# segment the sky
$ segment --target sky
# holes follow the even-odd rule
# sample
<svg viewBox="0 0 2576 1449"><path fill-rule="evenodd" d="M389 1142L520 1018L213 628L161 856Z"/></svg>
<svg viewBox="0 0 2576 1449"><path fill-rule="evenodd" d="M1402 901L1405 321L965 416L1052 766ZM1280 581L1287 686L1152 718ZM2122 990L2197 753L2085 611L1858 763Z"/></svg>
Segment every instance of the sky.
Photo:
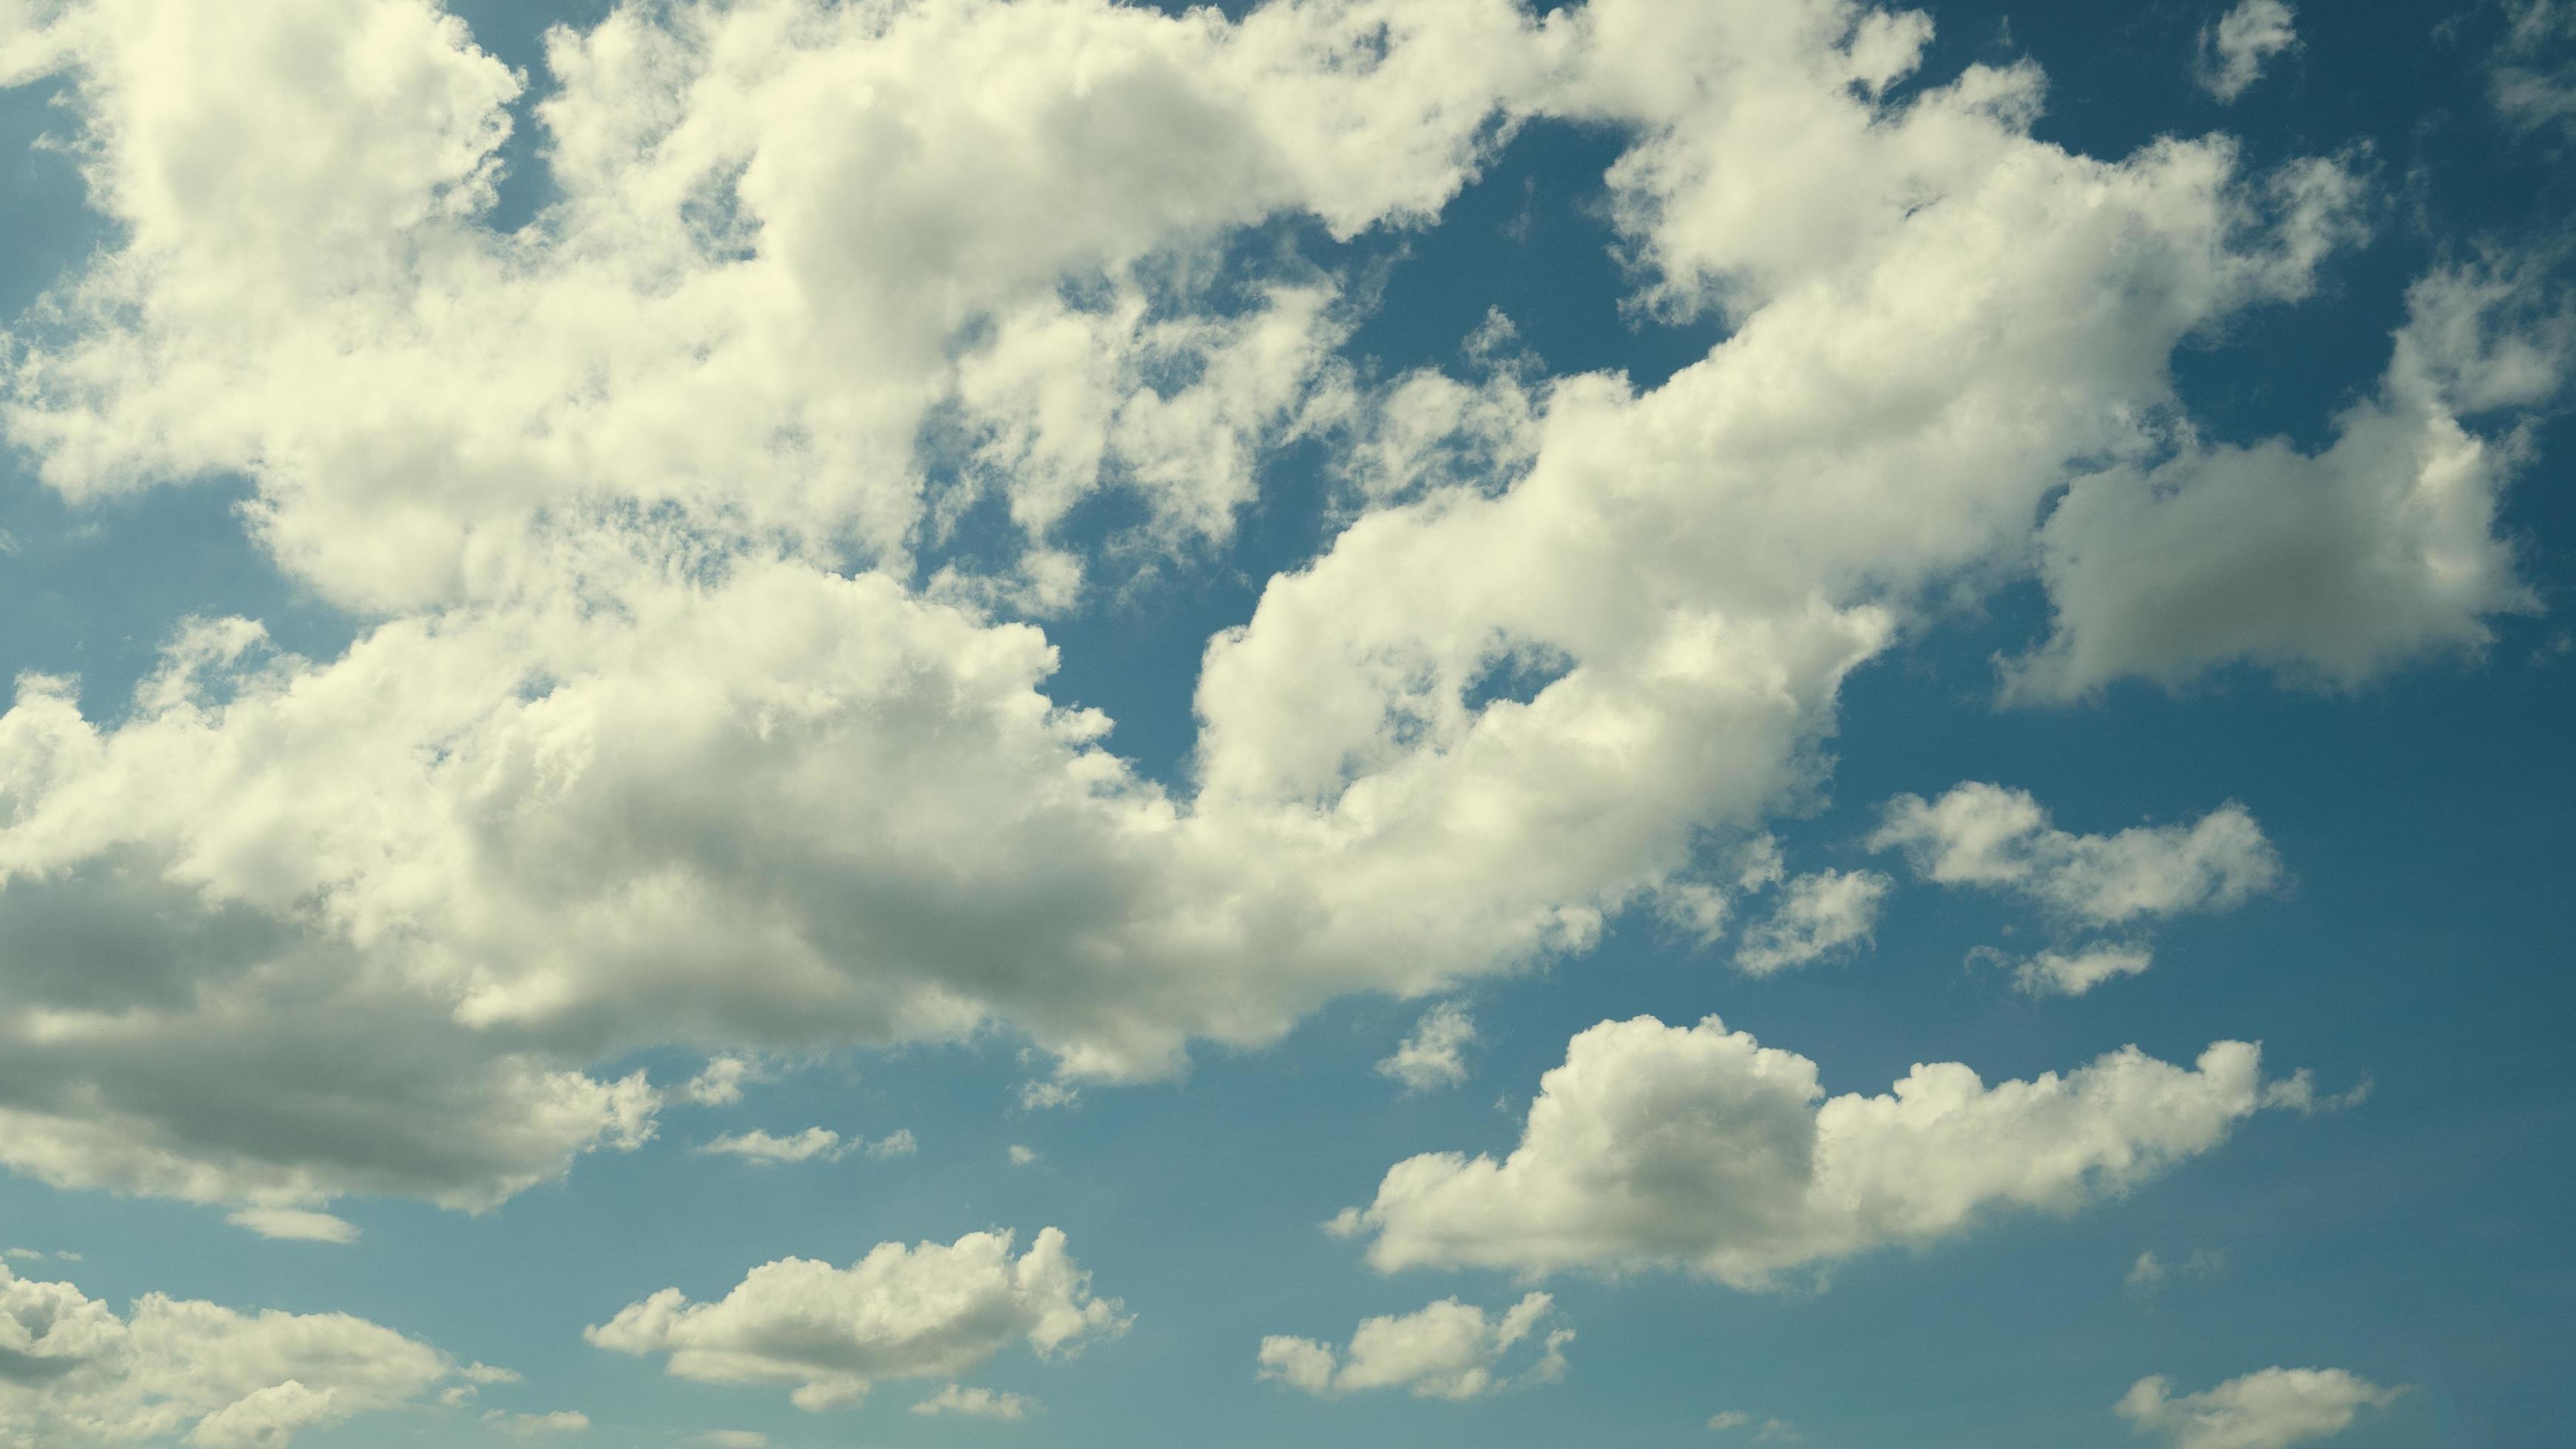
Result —
<svg viewBox="0 0 2576 1449"><path fill-rule="evenodd" d="M1192 9L1094 0L0 0L0 819L0 1445L1812 1445L1819 1449L2501 1449L2562 1443L2576 1420L2576 1095L2563 1068L2576 857L2575 447L2576 7L2559 0L1875 7L1837 0L1283 0Z"/></svg>

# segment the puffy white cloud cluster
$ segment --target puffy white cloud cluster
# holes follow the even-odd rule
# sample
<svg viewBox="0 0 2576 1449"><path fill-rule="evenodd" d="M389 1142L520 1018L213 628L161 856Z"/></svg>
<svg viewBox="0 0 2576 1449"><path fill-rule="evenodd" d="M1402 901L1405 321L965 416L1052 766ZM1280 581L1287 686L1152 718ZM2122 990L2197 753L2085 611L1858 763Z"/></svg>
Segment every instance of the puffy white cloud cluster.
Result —
<svg viewBox="0 0 2576 1449"><path fill-rule="evenodd" d="M77 155L115 239L16 330L0 426L73 501L214 475L249 479L245 523L286 573L366 624L336 659L280 657L239 619L188 628L130 708L33 677L0 727L0 1162L54 1182L305 1214L354 1191L481 1208L652 1131L660 1093L595 1065L644 1045L744 1054L957 1038L998 1020L1054 1056L1063 1081L1168 1074L1194 1038L1264 1043L1338 993L1423 994L1590 944L1614 912L1688 888L1704 842L1741 836L1820 779L1840 681L1967 589L2040 567L2059 630L2014 678L2037 695L2241 658L2346 682L2481 629L2523 599L2492 510L2522 454L2459 420L2556 387L2556 356L2518 278L2488 272L2427 282L2386 384L2322 458L2193 443L2167 375L2173 349L2257 307L2300 299L2352 226L2361 182L2323 160L2250 175L2225 139L2169 140L2108 160L2037 141L2038 68L1981 65L1910 88L1930 22L1837 0L1595 0L1538 17L1509 0L1281 0L1236 21L1086 0L785 0L625 5L550 38L542 77L513 75L429 0L285 0L221 13L180 0L67 0L9 11L0 78L66 77ZM1736 323L1705 359L1646 392L1619 375L1362 386L1334 357L1356 304L1313 266L1227 263L1248 228L1311 217L1338 238L1431 220L1512 127L1538 116L1620 131L1612 210L1658 309ZM1107 748L1110 720L1047 695L1055 650L1028 618L1078 606L1106 560L1177 566L1228 532L1266 449L1330 428L1360 442L1361 515L1205 651L1192 781L1156 786ZM553 201L513 232L489 224L500 147L526 87ZM2263 587L2297 550L2349 598L2327 617ZM1068 544L1088 501L1115 493L1141 523L1093 560ZM997 506L1007 541L997 561L945 556ZM2214 535L2188 598L2156 593ZM2223 618L2182 607L2243 574ZM727 1101L742 1078L710 1072L687 1097ZM1756 951L1827 949L1821 925ZM2307 481L2256 489L2246 459Z"/></svg>
<svg viewBox="0 0 2576 1449"><path fill-rule="evenodd" d="M1118 1300L1097 1297L1067 1250L1065 1234L1050 1226L1015 1258L1011 1232L971 1232L950 1245L883 1243L846 1269L793 1257L757 1266L720 1301L692 1302L677 1288L665 1288L584 1332L599 1347L639 1356L664 1355L670 1375L707 1383L792 1385L791 1401L809 1411L855 1406L882 1380L952 1377L978 1368L1014 1341L1024 1341L1042 1358L1070 1357L1095 1339L1122 1334L1129 1322Z"/></svg>
<svg viewBox="0 0 2576 1449"><path fill-rule="evenodd" d="M2169 1382L2160 1376L2139 1380L2118 1403L2115 1411L2141 1432L2157 1432L2178 1449L2278 1449L2335 1435L2349 1427L2363 1410L2384 1409L2398 1394L2339 1369L2291 1369L2274 1367L2233 1379L2204 1392L2173 1395Z"/></svg>
<svg viewBox="0 0 2576 1449"><path fill-rule="evenodd" d="M70 1283L23 1280L0 1263L0 1442L29 1449L58 1444L134 1444L177 1437L205 1449L277 1449L305 1431L416 1403L441 1380L486 1374L481 1365L461 1366L439 1351L385 1327L344 1314L241 1313L212 1303L146 1293L123 1316Z"/></svg>
<svg viewBox="0 0 2576 1449"><path fill-rule="evenodd" d="M2013 893L2043 906L2060 924L2094 928L2134 923L2187 912L2228 908L2277 885L2285 876L2276 851L2245 807L2232 801L2189 825L2132 827L2111 835L2080 835L2057 829L2030 793L1983 782L1966 782L1930 802L1908 793L1887 802L1882 825L1868 840L1872 849L1901 851L1918 878L1938 883ZM2102 982L2149 969L2153 953L2142 940L2097 941L2041 951L2015 965L2017 983L2027 992L2077 995Z"/></svg>
<svg viewBox="0 0 2576 1449"><path fill-rule="evenodd" d="M1415 1397L1464 1401L1524 1385L1557 1381L1567 1368L1562 1348L1576 1336L1569 1327L1538 1331L1555 1314L1551 1295L1533 1291L1498 1315L1449 1297L1413 1313L1364 1318L1343 1350L1312 1339L1277 1335L1264 1338L1259 1351L1261 1376L1318 1396L1400 1387ZM1523 1342L1532 1343L1536 1357L1524 1368L1503 1373L1502 1360Z"/></svg>
<svg viewBox="0 0 2576 1449"><path fill-rule="evenodd" d="M2271 59L2298 47L2294 8L2284 0L2242 0L2203 33L2199 82L2222 103L2231 103L2258 80Z"/></svg>
<svg viewBox="0 0 2576 1449"><path fill-rule="evenodd" d="M1596 1025L1571 1039L1564 1064L1544 1074L1518 1145L1506 1158L1429 1153L1392 1166L1368 1208L1345 1210L1334 1230L1369 1237L1368 1260L1381 1271L1482 1265L1530 1274L1681 1267L1748 1291L1775 1287L1786 1273L1897 1245L1927 1245L2005 1209L2067 1210L2113 1194L2221 1143L2237 1122L2279 1098L2263 1081L2255 1045L2222 1041L2185 1069L2124 1048L2075 1071L1989 1085L1961 1063L1918 1065L1887 1094L1825 1097L1814 1062L1708 1020L1685 1028L1645 1017Z"/></svg>

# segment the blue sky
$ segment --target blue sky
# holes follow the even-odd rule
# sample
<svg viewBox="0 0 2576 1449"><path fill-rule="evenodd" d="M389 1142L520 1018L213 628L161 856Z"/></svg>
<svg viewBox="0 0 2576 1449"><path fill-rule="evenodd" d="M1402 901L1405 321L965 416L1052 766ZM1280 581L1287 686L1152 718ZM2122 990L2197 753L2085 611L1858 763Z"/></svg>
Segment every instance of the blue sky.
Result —
<svg viewBox="0 0 2576 1449"><path fill-rule="evenodd" d="M683 4L2 2L0 649L19 682L0 756L0 1437L30 1444L1808 1444L1816 1446L2539 1446L2576 1421L2566 1018L2571 835L2568 148L2576 142L2576 12L2558 2L1877 9L1835 2L1293 0L1186 13L1072 0Z"/></svg>

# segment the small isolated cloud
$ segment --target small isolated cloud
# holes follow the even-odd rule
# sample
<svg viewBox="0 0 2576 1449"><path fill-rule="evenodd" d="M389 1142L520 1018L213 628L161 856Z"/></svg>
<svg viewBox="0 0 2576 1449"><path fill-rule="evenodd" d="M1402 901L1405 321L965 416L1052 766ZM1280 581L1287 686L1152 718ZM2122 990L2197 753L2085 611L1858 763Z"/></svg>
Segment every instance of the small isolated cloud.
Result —
<svg viewBox="0 0 2576 1449"><path fill-rule="evenodd" d="M209 1302L144 1293L121 1316L71 1283L24 1280L0 1265L0 1435L12 1443L55 1445L160 1442L178 1438L199 1449L282 1449L300 1434L417 1403L441 1382L463 1373L444 1353L390 1329L346 1314L243 1313Z"/></svg>
<svg viewBox="0 0 2576 1449"><path fill-rule="evenodd" d="M1540 1336L1538 1331L1554 1314L1553 1299L1545 1292L1532 1292L1498 1315L1449 1297L1410 1314L1363 1319L1342 1352L1316 1340L1287 1336L1265 1337L1259 1350L1260 1376L1318 1396L1400 1387L1415 1397L1465 1401L1522 1385L1558 1381L1566 1369L1563 1347L1575 1337L1571 1328L1557 1327ZM1518 1371L1504 1371L1503 1360L1524 1343L1531 1345L1532 1361Z"/></svg>
<svg viewBox="0 0 2576 1449"><path fill-rule="evenodd" d="M917 1152L918 1144L915 1135L908 1129L899 1129L884 1137L868 1143L865 1148L866 1155L872 1158L881 1159L912 1155Z"/></svg>
<svg viewBox="0 0 2576 1449"><path fill-rule="evenodd" d="M2045 950L2017 964L2014 969L2015 986L2028 995L2081 995L2101 983L2124 976L2144 973L2153 963L2152 949L2142 945L2123 943L2095 943L2067 951Z"/></svg>
<svg viewBox="0 0 2576 1449"><path fill-rule="evenodd" d="M1042 1358L1070 1357L1093 1340L1123 1333L1129 1322L1117 1300L1095 1297L1059 1229L1048 1227L1016 1258L1010 1232L970 1232L952 1245L883 1243L846 1269L794 1257L757 1266L723 1300L699 1304L671 1287L629 1306L583 1335L596 1346L639 1356L664 1355L670 1375L703 1383L791 1385L791 1401L809 1412L856 1406L879 1380L953 1378L980 1367L1013 1341L1024 1341Z"/></svg>
<svg viewBox="0 0 2576 1449"><path fill-rule="evenodd" d="M360 1229L343 1219L325 1212L275 1207L250 1207L237 1210L227 1215L226 1221L270 1239L308 1241L342 1244L354 1242L360 1235Z"/></svg>
<svg viewBox="0 0 2576 1449"><path fill-rule="evenodd" d="M711 1106L732 1104L741 1101L746 1083L758 1080L755 1065L744 1057L726 1055L709 1059L701 1071L679 1089L679 1096L694 1104Z"/></svg>
<svg viewBox="0 0 2576 1449"><path fill-rule="evenodd" d="M1376 1064L1377 1072L1401 1082L1410 1093L1463 1083L1469 1075L1462 1050L1477 1038L1469 1013L1455 1003L1441 1003L1427 1012L1393 1055Z"/></svg>
<svg viewBox="0 0 2576 1449"><path fill-rule="evenodd" d="M2139 1431L2161 1433L2175 1449L2279 1449L2336 1435L2348 1428L2363 1411L2384 1409L2401 1391L2382 1387L2339 1369L2291 1369L2274 1367L2234 1379L2204 1392L2175 1396L2163 1377L2141 1379L2114 1408Z"/></svg>
<svg viewBox="0 0 2576 1449"><path fill-rule="evenodd" d="M1066 1083L1054 1081L1032 1081L1022 1085L1019 1095L1019 1104L1023 1110L1036 1111L1071 1107L1080 1101L1079 1089Z"/></svg>
<svg viewBox="0 0 2576 1449"><path fill-rule="evenodd" d="M1940 884L2014 893L2073 923L2096 927L2234 906L2278 884L2284 874L2277 854L2248 810L2231 801L2189 825L2131 827L2111 835L2080 835L2054 828L2048 813L2028 791L1967 781L1930 802L1909 793L1889 800L1869 848L1901 851L1917 878Z"/></svg>
<svg viewBox="0 0 2576 1449"><path fill-rule="evenodd" d="M2211 1278L2225 1270L2226 1256L2221 1250L2195 1249L2179 1263L2167 1262L2151 1250L2141 1251L2125 1278L2125 1287L2143 1297L2153 1297L2172 1282Z"/></svg>
<svg viewBox="0 0 2576 1449"><path fill-rule="evenodd" d="M2266 1089L2266 1105L2292 1110L2303 1116L2344 1111L2361 1105L2369 1099L2375 1087L2375 1081L2366 1075L2343 1093L2321 1095L2316 1091L2312 1072L2302 1069L2288 1078L2269 1084Z"/></svg>
<svg viewBox="0 0 2576 1449"><path fill-rule="evenodd" d="M1988 1085L1962 1063L1918 1065L1887 1094L1825 1097L1814 1061L1727 1030L1714 1016L1688 1028L1642 1017L1597 1025L1570 1040L1564 1064L1544 1075L1517 1147L1504 1159L1451 1152L1419 1155L1390 1168L1367 1209L1348 1209L1329 1226L1341 1235L1370 1235L1369 1262L1384 1273L1412 1267L1488 1266L1527 1274L1681 1267L1748 1291L1779 1287L1781 1274L1896 1245L1923 1245L1964 1232L2008 1208L2064 1212L2123 1192L2173 1164L2218 1147L2239 1121L2272 1104L2255 1045L2221 1041L2184 1068L2124 1047L2074 1071Z"/></svg>
<svg viewBox="0 0 2576 1449"><path fill-rule="evenodd" d="M1011 1144L1007 1150L1007 1156L1010 1163L1015 1166L1027 1166L1039 1161L1041 1154L1023 1144Z"/></svg>
<svg viewBox="0 0 2576 1449"><path fill-rule="evenodd" d="M1870 940L1879 911L1893 884L1887 876L1873 871L1844 872L1827 870L1794 878L1768 918L1747 931L1734 960L1739 969L1753 975L1766 975L1848 952Z"/></svg>
<svg viewBox="0 0 2576 1449"><path fill-rule="evenodd" d="M2258 80L2271 59L2298 47L2294 8L2283 0L2243 0L2202 33L2197 77L2201 86L2223 103L2231 103Z"/></svg>
<svg viewBox="0 0 2576 1449"><path fill-rule="evenodd" d="M977 1387L964 1387L952 1382L933 1395L911 1405L910 1412L924 1416L944 1415L1020 1421L1043 1406L1025 1395Z"/></svg>
<svg viewBox="0 0 2576 1449"><path fill-rule="evenodd" d="M786 1137L778 1137L758 1129L719 1136L694 1149L703 1154L730 1155L761 1166L817 1160L836 1160L860 1145L856 1140L845 1141L837 1132L817 1126Z"/></svg>
<svg viewBox="0 0 2576 1449"><path fill-rule="evenodd" d="M481 1421L487 1428L511 1438L525 1440L587 1432L591 1425L586 1415L577 1411L557 1411L541 1414L511 1413L495 1410L486 1413Z"/></svg>

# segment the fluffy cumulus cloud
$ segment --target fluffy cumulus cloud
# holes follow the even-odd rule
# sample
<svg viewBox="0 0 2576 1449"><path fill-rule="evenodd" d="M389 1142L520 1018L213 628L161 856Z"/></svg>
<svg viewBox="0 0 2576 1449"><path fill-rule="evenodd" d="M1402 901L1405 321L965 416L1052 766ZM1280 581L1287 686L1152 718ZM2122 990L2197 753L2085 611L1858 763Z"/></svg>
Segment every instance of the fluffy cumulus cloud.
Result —
<svg viewBox="0 0 2576 1449"><path fill-rule="evenodd" d="M812 1412L857 1405L879 1381L951 1377L977 1369L1013 1342L1024 1342L1042 1358L1071 1357L1094 1340L1122 1333L1129 1322L1118 1300L1095 1297L1058 1229L1046 1228L1015 1258L1010 1232L973 1232L948 1245L884 1243L846 1269L794 1257L758 1266L721 1300L701 1304L670 1287L628 1307L584 1335L597 1346L638 1356L663 1355L670 1374L704 1383L791 1385L794 1404Z"/></svg>
<svg viewBox="0 0 2576 1449"><path fill-rule="evenodd" d="M1415 1397L1465 1401L1518 1386L1557 1381L1565 1371L1564 1345L1575 1337L1571 1328L1549 1325L1554 1317L1553 1299L1544 1292L1532 1292L1499 1314L1449 1298L1408 1314L1363 1319L1343 1350L1309 1338L1268 1336L1259 1347L1260 1376L1321 1397L1375 1389L1402 1388ZM1506 1370L1504 1360L1519 1348L1527 1364Z"/></svg>
<svg viewBox="0 0 2576 1449"><path fill-rule="evenodd" d="M276 1449L306 1431L417 1403L440 1381L473 1373L439 1351L387 1328L344 1314L243 1313L211 1303L146 1293L123 1316L70 1283L24 1280L0 1264L0 1443L22 1446L164 1442L176 1439L208 1449Z"/></svg>
<svg viewBox="0 0 2576 1449"><path fill-rule="evenodd" d="M2552 321L2510 266L2428 280L2383 384L2322 455L2199 443L2168 376L2176 347L2312 291L2319 262L2355 236L2363 183L2329 160L2252 170L2223 137L2090 158L2033 137L2043 77L2026 62L1920 77L1930 21L1837 0L1592 0L1539 15L1508 0L1282 0L1237 19L1088 0L759 0L618 5L514 74L430 0L289 0L221 13L183 0L55 0L5 11L0 79L61 78L73 152L112 239L13 329L0 428L74 504L202 478L246 479L243 523L285 576L359 625L332 658L286 655L250 620L193 622L130 702L31 676L0 725L0 1157L42 1180L281 1213L378 1192L477 1210L652 1133L663 1092L597 1065L651 1045L729 1060L1016 1029L1075 1081L1169 1075L1194 1039L1263 1044L1341 993L1424 995L1588 947L1622 909L1685 899L1711 851L1820 784L1840 681L1975 589L2038 569L2057 617L2013 686L2050 697L2237 660L2341 683L2483 637L2484 619L2528 602L2493 516L2525 453L2515 421L2559 385ZM1561 118L1625 139L1605 180L1648 309L1733 324L1707 356L1658 385L1505 366L1488 327L1486 377L1370 379L1338 359L1366 289L1247 235L1293 221L1343 240L1429 222L1520 123ZM1111 750L1111 719L1053 698L1047 621L1142 571L1187 570L1221 547L1276 449L1315 440L1345 451L1351 521L1205 648L1190 778L1158 784ZM491 220L513 114L535 128L549 202L515 230ZM748 1073L712 1067L681 1098L732 1101ZM1831 949L1818 917L1770 949Z"/></svg>
<svg viewBox="0 0 2576 1449"><path fill-rule="evenodd" d="M2291 1369L2275 1367L2233 1379L2204 1392L2174 1395L2167 1380L2156 1376L2138 1381L2118 1403L2115 1411L2142 1433L2156 1433L2178 1449L2281 1449L2335 1435L2350 1427L2363 1411L2385 1408L2398 1393L2338 1369Z"/></svg>
<svg viewBox="0 0 2576 1449"><path fill-rule="evenodd" d="M2259 80L2268 64L2276 57L2298 47L2294 8L2284 0L2241 0L2203 33L2198 79L2201 85L2222 102L2232 102Z"/></svg>
<svg viewBox="0 0 2576 1449"><path fill-rule="evenodd" d="M1517 1147L1504 1158L1434 1152L1391 1167L1368 1208L1346 1210L1334 1229L1370 1238L1368 1260L1380 1270L1477 1265L1537 1274L1681 1267L1741 1289L1771 1289L1787 1274L1894 1245L1928 1245L2005 1209L2065 1211L2126 1190L2173 1164L2216 1147L2244 1117L2284 1099L2264 1083L2254 1045L2216 1043L2191 1068L2168 1064L2126 1047L2072 1072L1988 1085L1961 1063L1918 1065L1887 1094L1825 1096L1814 1062L1708 1020L1685 1028L1646 1017L1597 1025L1570 1041L1565 1063L1544 1075Z"/></svg>

